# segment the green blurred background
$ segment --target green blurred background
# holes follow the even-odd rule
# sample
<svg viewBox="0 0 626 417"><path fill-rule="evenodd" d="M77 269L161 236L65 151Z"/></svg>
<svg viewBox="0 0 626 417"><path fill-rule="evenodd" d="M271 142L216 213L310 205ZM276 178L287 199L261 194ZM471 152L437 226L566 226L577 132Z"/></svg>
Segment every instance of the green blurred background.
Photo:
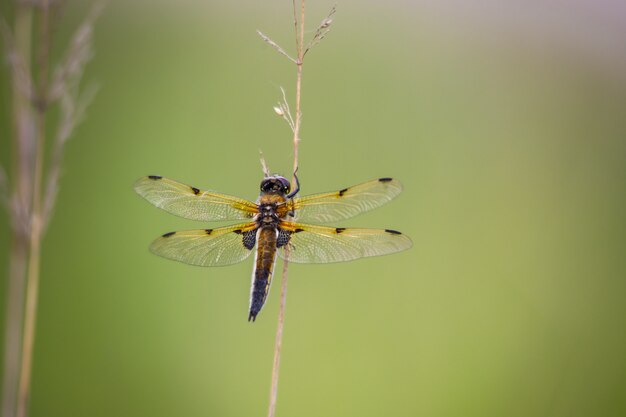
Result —
<svg viewBox="0 0 626 417"><path fill-rule="evenodd" d="M341 0L329 37L309 55L304 69L303 124L299 171L303 194L334 190L380 176L400 177L406 190L393 204L340 225L394 228L412 236L414 248L398 255L330 265L292 265L290 275L278 407L279 416L626 416L626 47L626 7L610 0L440 2ZM255 199L261 177L258 150L263 150L272 170L289 175L292 151L288 126L272 112L283 85L292 98L296 70L255 35L258 28L292 51L292 14L290 1L111 1L96 27L95 57L88 67L86 83L97 83L101 89L68 147L58 205L44 244L30 416L262 416L266 414L279 296L278 284L255 324L246 322L251 261L227 268L197 268L155 257L146 250L152 238L171 230L206 227L170 215L147 204L131 190L135 178L157 173L200 187ZM9 166L10 96L7 66L0 71L0 163ZM55 58L89 9L89 2L70 2L56 33ZM0 213L0 262L5 292L9 231L6 211ZM334 3L308 1L307 30L309 35ZM13 8L5 1L0 10L8 14Z"/></svg>

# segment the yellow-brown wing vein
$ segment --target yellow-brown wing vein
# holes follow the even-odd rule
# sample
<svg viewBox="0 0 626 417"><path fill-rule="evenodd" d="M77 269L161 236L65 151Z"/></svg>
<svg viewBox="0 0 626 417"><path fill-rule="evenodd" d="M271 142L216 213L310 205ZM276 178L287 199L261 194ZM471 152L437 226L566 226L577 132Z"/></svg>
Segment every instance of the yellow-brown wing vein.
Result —
<svg viewBox="0 0 626 417"><path fill-rule="evenodd" d="M289 247L288 261L298 263L327 263L348 261L365 257L385 255L409 249L412 245L411 238L397 231L388 229L338 228L312 225L289 222L281 222L280 227L283 238L287 243L279 249L279 257L285 258L285 247Z"/></svg>
<svg viewBox="0 0 626 417"><path fill-rule="evenodd" d="M201 190L195 187L183 184L173 180L158 176L146 176L136 181L134 188L137 193L152 204L172 214L192 220L205 221L239 220L250 219L259 211L255 203L232 196Z"/></svg>
<svg viewBox="0 0 626 417"><path fill-rule="evenodd" d="M151 252L163 257L188 264L200 266L224 266L240 262L247 258L253 251L255 245L257 224L251 222L220 228L182 231L166 233L152 242L150 246Z"/></svg>
<svg viewBox="0 0 626 417"><path fill-rule="evenodd" d="M313 195L295 199L286 203L287 211L292 210L295 214L295 220L304 222L321 223L344 220L381 206L398 196L402 190L401 184L398 180L390 178L381 178L337 191Z"/></svg>

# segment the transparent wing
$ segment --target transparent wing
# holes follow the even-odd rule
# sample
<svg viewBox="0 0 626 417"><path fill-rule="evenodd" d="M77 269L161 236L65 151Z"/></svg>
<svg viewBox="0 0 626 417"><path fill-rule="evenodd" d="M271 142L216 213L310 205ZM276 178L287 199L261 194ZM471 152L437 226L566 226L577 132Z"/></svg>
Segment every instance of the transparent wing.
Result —
<svg viewBox="0 0 626 417"><path fill-rule="evenodd" d="M295 199L286 206L295 213L295 219L299 221L318 223L332 222L347 219L381 206L399 195L402 190L401 182L391 178L381 178L337 191L313 195Z"/></svg>
<svg viewBox="0 0 626 417"><path fill-rule="evenodd" d="M257 225L254 222L213 229L193 230L167 233L153 241L150 247L151 252L163 257L188 264L202 266L222 266L234 264L243 261L251 254L254 249Z"/></svg>
<svg viewBox="0 0 626 417"><path fill-rule="evenodd" d="M384 255L402 251L408 249L413 245L409 237L394 230L384 229L336 228L287 222L282 222L280 226L283 245L278 251L280 258L285 258L285 247L289 248L288 261L298 263L327 263L348 261L364 257Z"/></svg>
<svg viewBox="0 0 626 417"><path fill-rule="evenodd" d="M133 187L137 193L155 206L175 215L193 220L206 221L239 220L252 218L258 211L256 203L235 197L206 191L165 178L158 176L149 176L140 178Z"/></svg>

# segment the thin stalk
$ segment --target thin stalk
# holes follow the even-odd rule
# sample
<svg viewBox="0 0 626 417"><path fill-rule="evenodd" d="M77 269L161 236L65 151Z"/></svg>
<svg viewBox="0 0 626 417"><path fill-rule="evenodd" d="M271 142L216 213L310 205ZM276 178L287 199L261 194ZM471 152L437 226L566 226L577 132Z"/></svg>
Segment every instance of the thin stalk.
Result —
<svg viewBox="0 0 626 417"><path fill-rule="evenodd" d="M34 342L39 282L40 253L41 233L41 224L37 225L33 224L33 229L38 229L32 231L31 236L30 254L29 258L24 328L22 346L21 375L19 388L17 417L25 417L27 409L30 391L30 385L32 373L32 362ZM33 217L34 223L39 223L39 218Z"/></svg>
<svg viewBox="0 0 626 417"><path fill-rule="evenodd" d="M11 239L9 275L6 315L4 366L2 408L2 417L15 417L18 387L20 378L19 370L22 322L23 322L23 308L24 290L28 245L27 240L18 230Z"/></svg>
<svg viewBox="0 0 626 417"><path fill-rule="evenodd" d="M28 235L24 223L29 202L30 174L29 124L31 120L31 113L29 99L20 88L17 75L14 71L12 76L13 80L12 92L13 96L13 160L12 175L13 182L9 207L12 223L9 262L9 275L5 321L3 390L2 395L2 417L14 417L17 409L17 395L20 377L19 371L22 324L24 312L23 305L26 277L28 248ZM13 41L16 54L22 60L25 72L30 68L32 20L32 7L19 2L16 7L16 14Z"/></svg>
<svg viewBox="0 0 626 417"><path fill-rule="evenodd" d="M33 351L34 344L40 269L40 251L43 227L42 220L42 182L46 126L47 96L50 51L49 0L43 0L41 6L41 26L40 30L41 44L39 55L39 77L38 94L35 104L37 112L37 137L35 167L33 185L30 233L30 249L28 265L25 314L24 321L20 378L18 401L17 417L26 417L31 384Z"/></svg>
<svg viewBox="0 0 626 417"><path fill-rule="evenodd" d="M284 325L286 301L287 287L288 266L287 255L288 249L285 247L285 259L283 263L281 286L281 297L275 343L274 356L272 372L270 399L268 417L274 417L276 408L277 400L278 385L283 333Z"/></svg>
<svg viewBox="0 0 626 417"><path fill-rule="evenodd" d="M300 17L299 22L296 16L295 0L294 1L294 14L296 38L297 57L296 64L297 68L296 89L296 107L295 111L296 117L293 132L293 173L292 184L295 184L295 174L298 168L298 151L300 139L299 133L301 125L301 100L302 82L304 33L305 13L305 0L301 0L300 5ZM282 339L284 327L286 303L288 275L288 265L289 251L286 246L282 272L281 289L281 297L275 343L269 406L268 417L274 417L276 409L282 344Z"/></svg>

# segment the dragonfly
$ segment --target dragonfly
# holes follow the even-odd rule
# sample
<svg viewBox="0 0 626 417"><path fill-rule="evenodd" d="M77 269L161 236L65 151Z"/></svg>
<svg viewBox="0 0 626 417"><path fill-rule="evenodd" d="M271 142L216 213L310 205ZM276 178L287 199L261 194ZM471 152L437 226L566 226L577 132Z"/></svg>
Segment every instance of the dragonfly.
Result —
<svg viewBox="0 0 626 417"><path fill-rule="evenodd" d="M292 191L290 181L279 175L265 176L261 183L259 199L255 202L228 195L204 190L157 175L149 175L136 181L134 188L139 195L155 206L175 215L192 220L206 222L243 220L243 223L222 227L164 233L150 244L150 251L157 255L187 264L201 266L225 266L242 262L254 252L255 256L250 294L248 321L254 321L268 298L277 256L291 263L327 263L349 261L361 258L389 254L409 249L412 245L411 239L399 231L388 229L329 227L320 224L348 219L381 206L398 196L402 190L401 182L392 178L379 178L337 191L297 197L300 185L296 175L296 187Z"/></svg>

